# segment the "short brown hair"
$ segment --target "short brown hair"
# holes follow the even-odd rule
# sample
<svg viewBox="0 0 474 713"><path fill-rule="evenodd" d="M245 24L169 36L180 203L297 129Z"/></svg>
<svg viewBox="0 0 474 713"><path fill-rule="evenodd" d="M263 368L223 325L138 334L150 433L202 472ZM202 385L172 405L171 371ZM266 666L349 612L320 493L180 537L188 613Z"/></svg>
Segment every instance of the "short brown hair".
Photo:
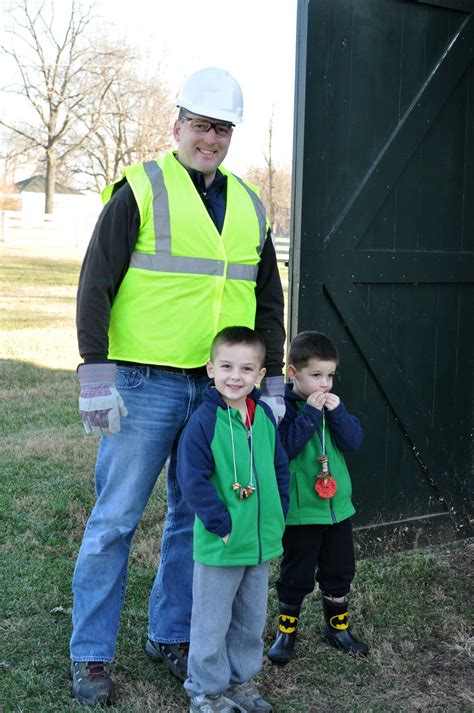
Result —
<svg viewBox="0 0 474 713"><path fill-rule="evenodd" d="M266 351L265 344L259 334L254 330L244 326L232 326L222 329L214 338L211 347L211 360L213 360L217 350L223 344L231 346L238 345L245 345L253 347L259 353L261 366L264 364Z"/></svg>
<svg viewBox="0 0 474 713"><path fill-rule="evenodd" d="M292 341L290 345L288 358L291 365L298 369L304 368L312 358L324 361L334 361L337 365L339 362L339 357L337 349L334 344L327 336L320 332L316 331L303 331L296 336Z"/></svg>

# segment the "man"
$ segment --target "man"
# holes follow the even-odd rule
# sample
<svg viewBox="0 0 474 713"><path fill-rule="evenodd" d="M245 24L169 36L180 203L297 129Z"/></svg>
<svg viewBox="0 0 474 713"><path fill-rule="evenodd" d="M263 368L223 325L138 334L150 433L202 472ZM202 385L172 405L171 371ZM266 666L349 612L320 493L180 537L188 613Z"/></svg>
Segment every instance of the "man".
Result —
<svg viewBox="0 0 474 713"><path fill-rule="evenodd" d="M277 418L283 416L283 296L274 251L264 209L254 188L221 167L230 145L234 126L242 121L243 105L241 89L235 79L222 69L206 68L189 76L176 102L180 110L173 129L178 151L124 170L124 177L104 191L105 206L99 218L82 266L78 292L77 319L79 350L84 362L77 368L81 386L80 409L86 432L102 435L96 465L97 500L86 527L73 578L73 632L71 642L72 696L85 706L112 702L114 693L111 670L126 584L128 559L132 537L160 472L167 460L168 511L162 539L160 565L150 598L147 654L163 663L182 681L186 675L192 593L192 514L185 504L175 476L178 439L208 382L205 368L212 339L220 329L234 324L255 328L265 341L267 377L261 387Z"/></svg>

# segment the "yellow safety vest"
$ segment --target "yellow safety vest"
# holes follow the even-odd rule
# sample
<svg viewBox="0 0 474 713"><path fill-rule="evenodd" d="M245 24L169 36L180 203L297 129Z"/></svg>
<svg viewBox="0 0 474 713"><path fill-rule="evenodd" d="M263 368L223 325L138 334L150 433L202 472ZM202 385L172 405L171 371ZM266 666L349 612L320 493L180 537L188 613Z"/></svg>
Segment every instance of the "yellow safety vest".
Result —
<svg viewBox="0 0 474 713"><path fill-rule="evenodd" d="M111 310L109 332L109 359L190 368L201 366L208 360L211 341L216 333L226 326L239 325L254 327L256 306L255 289L259 259L267 234L266 214L255 188L223 169L218 169L227 176L226 214L221 234L216 228L186 169L169 153L159 159L127 168L123 173L134 194L140 214L140 230L130 265L116 296ZM105 189L103 198L106 203L113 194L113 185Z"/></svg>

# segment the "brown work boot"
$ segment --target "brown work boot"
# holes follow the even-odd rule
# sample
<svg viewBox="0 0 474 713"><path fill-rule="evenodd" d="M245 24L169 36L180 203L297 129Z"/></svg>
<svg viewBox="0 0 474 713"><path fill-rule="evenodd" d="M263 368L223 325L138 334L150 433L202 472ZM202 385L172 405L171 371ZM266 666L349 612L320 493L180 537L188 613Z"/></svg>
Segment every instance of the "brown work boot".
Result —
<svg viewBox="0 0 474 713"><path fill-rule="evenodd" d="M148 638L145 648L146 653L152 658L158 661L165 663L170 673L183 682L187 679L187 668L189 647L189 643L171 644L155 642Z"/></svg>
<svg viewBox="0 0 474 713"><path fill-rule="evenodd" d="M82 705L87 705L91 706L98 705L109 705L113 703L114 695L114 684L111 677L112 665L106 662L76 662L71 662L70 676L72 681L71 696Z"/></svg>

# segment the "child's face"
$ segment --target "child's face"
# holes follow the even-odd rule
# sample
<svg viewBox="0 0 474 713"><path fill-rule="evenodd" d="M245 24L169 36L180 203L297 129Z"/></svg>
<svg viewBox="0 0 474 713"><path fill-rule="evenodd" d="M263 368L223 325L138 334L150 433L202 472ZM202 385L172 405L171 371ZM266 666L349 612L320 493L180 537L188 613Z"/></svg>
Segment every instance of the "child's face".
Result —
<svg viewBox="0 0 474 713"><path fill-rule="evenodd" d="M207 363L207 372L210 378L213 378L217 389L227 404L234 408L238 408L243 405L246 396L251 392L255 385L260 383L265 373L265 369L261 365L261 353L252 346L244 345L229 345L223 344L218 347L213 359Z"/></svg>
<svg viewBox="0 0 474 713"><path fill-rule="evenodd" d="M333 380L336 370L337 364L333 361L325 361L314 358L310 360L306 366L297 370L293 365L289 365L287 371L289 378L294 382L294 390L301 398L306 399L315 391L326 393L332 390Z"/></svg>

